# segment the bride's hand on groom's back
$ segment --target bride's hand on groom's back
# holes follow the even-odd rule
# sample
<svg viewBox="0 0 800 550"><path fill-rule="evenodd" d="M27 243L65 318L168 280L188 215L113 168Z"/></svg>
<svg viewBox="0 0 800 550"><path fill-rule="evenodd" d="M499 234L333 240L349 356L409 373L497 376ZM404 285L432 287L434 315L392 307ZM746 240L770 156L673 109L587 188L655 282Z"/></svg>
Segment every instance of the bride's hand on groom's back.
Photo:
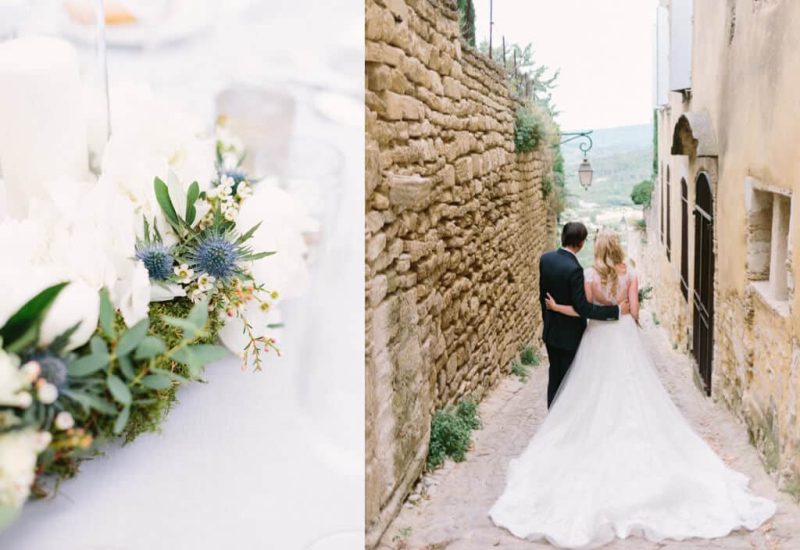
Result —
<svg viewBox="0 0 800 550"><path fill-rule="evenodd" d="M630 307L629 302L626 300L619 304L619 310L620 316L629 314L630 312Z"/></svg>

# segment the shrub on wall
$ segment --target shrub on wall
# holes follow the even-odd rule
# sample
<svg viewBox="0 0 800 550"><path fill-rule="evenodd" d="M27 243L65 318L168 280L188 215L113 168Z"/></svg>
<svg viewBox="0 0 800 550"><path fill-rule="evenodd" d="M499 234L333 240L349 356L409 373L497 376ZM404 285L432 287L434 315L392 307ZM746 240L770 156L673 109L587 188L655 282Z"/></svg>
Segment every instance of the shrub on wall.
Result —
<svg viewBox="0 0 800 550"><path fill-rule="evenodd" d="M539 145L543 139L545 134L545 126L540 116L528 107L523 107L518 109L516 115L514 141L515 139L515 150L519 153L524 153L533 151Z"/></svg>
<svg viewBox="0 0 800 550"><path fill-rule="evenodd" d="M461 35L468 44L474 48L476 45L476 40L475 36L476 32L475 17L475 12L473 0L458 0L458 5L459 19Z"/></svg>
<svg viewBox="0 0 800 550"><path fill-rule="evenodd" d="M643 180L634 187L631 193L631 200L636 204L644 207L649 208L651 204L652 194L654 187L654 180Z"/></svg>

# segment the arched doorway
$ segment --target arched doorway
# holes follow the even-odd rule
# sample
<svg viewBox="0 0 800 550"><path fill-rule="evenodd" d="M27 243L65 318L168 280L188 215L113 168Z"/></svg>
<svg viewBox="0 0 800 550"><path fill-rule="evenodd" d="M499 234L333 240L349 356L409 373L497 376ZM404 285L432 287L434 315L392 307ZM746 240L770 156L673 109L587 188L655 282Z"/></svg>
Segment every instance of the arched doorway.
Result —
<svg viewBox="0 0 800 550"><path fill-rule="evenodd" d="M711 396L711 377L713 358L714 261L713 240L713 202L710 182L706 173L699 173L696 182L696 197L694 213L695 219L693 327L693 352L706 393Z"/></svg>

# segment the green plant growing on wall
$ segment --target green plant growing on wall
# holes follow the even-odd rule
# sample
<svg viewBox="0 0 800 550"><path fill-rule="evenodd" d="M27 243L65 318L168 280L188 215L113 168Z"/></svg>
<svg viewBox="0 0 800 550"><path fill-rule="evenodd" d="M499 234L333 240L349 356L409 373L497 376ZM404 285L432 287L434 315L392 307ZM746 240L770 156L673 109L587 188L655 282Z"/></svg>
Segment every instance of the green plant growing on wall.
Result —
<svg viewBox="0 0 800 550"><path fill-rule="evenodd" d="M633 203L647 208L651 207L652 194L654 187L654 182L651 178L647 180L643 180L634 187L631 192L631 199Z"/></svg>
<svg viewBox="0 0 800 550"><path fill-rule="evenodd" d="M459 19L461 35L468 44L474 48L476 45L476 40L475 36L476 32L475 19L475 12L473 0L458 0L458 5Z"/></svg>
<svg viewBox="0 0 800 550"><path fill-rule="evenodd" d="M536 350L530 345L525 345L520 352L520 360L523 365L530 366L534 367L539 365L540 359Z"/></svg>
<svg viewBox="0 0 800 550"><path fill-rule="evenodd" d="M657 110L654 109L653 114L653 164L652 169L653 177L654 181L658 172L658 135L657 114Z"/></svg>
<svg viewBox="0 0 800 550"><path fill-rule="evenodd" d="M545 127L543 122L539 116L531 109L526 107L522 107L517 110L515 124L515 132L514 136L515 144L515 148L518 153L526 153L535 150L542 141L545 135Z"/></svg>
<svg viewBox="0 0 800 550"><path fill-rule="evenodd" d="M527 381L529 374L529 368L525 365L518 361L513 361L511 369L511 373L516 376L517 376L520 381L523 382Z"/></svg>
<svg viewBox="0 0 800 550"><path fill-rule="evenodd" d="M460 401L456 406L449 406L434 413L431 423L431 432L428 459L428 469L434 469L442 465L447 458L460 462L464 460L470 445L470 437L472 430L480 428L481 424L477 409L477 403L473 400L469 398Z"/></svg>

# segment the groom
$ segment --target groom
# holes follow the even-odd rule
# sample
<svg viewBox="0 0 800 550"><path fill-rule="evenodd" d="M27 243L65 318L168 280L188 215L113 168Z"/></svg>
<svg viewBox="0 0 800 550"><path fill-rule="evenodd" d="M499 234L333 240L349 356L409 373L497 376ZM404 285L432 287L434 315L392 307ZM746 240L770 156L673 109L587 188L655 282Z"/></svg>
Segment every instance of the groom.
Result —
<svg viewBox="0 0 800 550"><path fill-rule="evenodd" d="M588 302L585 294L583 269L577 258L577 253L582 249L588 234L586 227L581 222L569 222L564 226L561 239L562 245L560 249L545 253L540 259L540 300L543 322L543 338L550 362L547 402L549 408L575 356L586 326L586 319L607 320L618 320L620 315L629 313L628 303L624 302L618 306L595 305ZM545 305L545 299L548 293L560 304L572 305L580 317L567 316L547 309Z"/></svg>

